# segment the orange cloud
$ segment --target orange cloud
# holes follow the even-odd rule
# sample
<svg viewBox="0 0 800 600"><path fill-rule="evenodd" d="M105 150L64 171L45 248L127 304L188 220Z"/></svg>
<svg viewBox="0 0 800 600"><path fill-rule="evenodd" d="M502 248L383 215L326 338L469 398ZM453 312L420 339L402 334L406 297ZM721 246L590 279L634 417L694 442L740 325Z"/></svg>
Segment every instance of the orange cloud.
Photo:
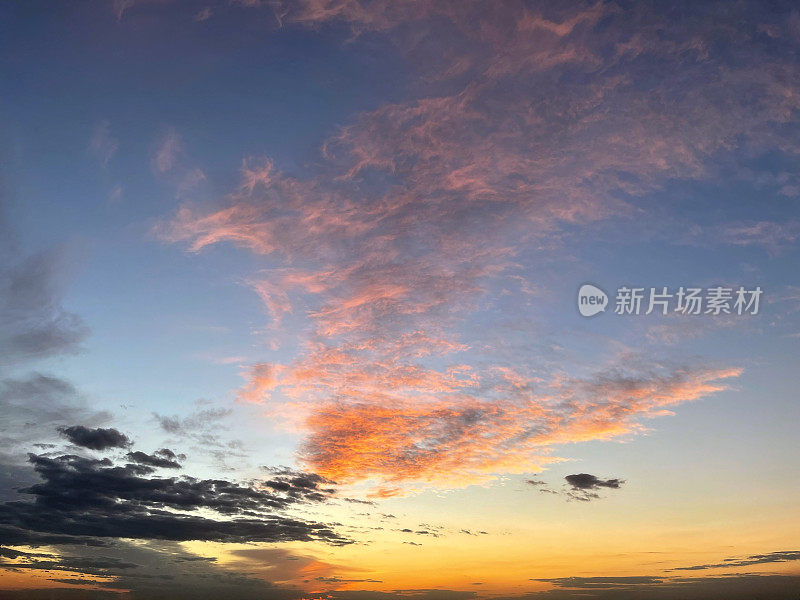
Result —
<svg viewBox="0 0 800 600"><path fill-rule="evenodd" d="M518 394L516 399L489 401L466 397L430 401L378 402L372 401L338 402L315 406L305 422L310 432L300 455L310 468L327 477L343 482L372 479L384 488L401 483L425 483L448 487L479 483L497 474L531 472L557 460L552 454L553 445L593 440L606 440L643 430L641 420L662 414L666 408L725 389L724 379L739 376L740 369L686 371L638 376L607 375L588 381L569 381L552 387L550 395Z"/></svg>
<svg viewBox="0 0 800 600"><path fill-rule="evenodd" d="M256 403L277 385L278 379L277 375L280 368L270 364L263 363L252 366L247 373L249 381L248 385L239 392L239 399L247 402Z"/></svg>

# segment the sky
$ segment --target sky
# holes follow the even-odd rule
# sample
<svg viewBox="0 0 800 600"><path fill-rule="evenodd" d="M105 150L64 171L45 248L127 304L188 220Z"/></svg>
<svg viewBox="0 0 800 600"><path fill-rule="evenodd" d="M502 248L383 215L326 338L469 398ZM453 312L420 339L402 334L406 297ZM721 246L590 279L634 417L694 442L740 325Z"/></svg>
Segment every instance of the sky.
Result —
<svg viewBox="0 0 800 600"><path fill-rule="evenodd" d="M796 599L800 591L798 347L800 332L800 12L793 2L538 2L523 0L89 0L83 2L8 1L0 10L0 599L540 600L595 599Z"/></svg>

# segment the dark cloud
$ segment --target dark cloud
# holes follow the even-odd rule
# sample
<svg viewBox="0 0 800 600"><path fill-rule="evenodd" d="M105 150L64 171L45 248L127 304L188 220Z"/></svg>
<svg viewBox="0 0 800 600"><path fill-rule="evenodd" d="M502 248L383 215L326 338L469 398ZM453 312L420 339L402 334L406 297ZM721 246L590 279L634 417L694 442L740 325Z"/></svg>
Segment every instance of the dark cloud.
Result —
<svg viewBox="0 0 800 600"><path fill-rule="evenodd" d="M601 479L594 475L583 473L564 476L568 486L564 494L570 500L585 502L598 499L601 497L596 491L604 488L615 489L619 489L625 481L617 478L609 479Z"/></svg>
<svg viewBox="0 0 800 600"><path fill-rule="evenodd" d="M210 600L220 598L235 600L278 599L296 599L301 597L300 591L289 587L279 587L259 577L231 571L216 564L214 559L190 554L177 542L138 541L134 543L121 540L113 540L108 545L93 547L60 545L53 551L27 554L18 558L12 563L0 561L0 577L6 569L37 571L40 577L48 576L49 581L70 585L84 585L91 582L94 589L83 589L79 598L118 598L121 591L130 589L130 595L138 600ZM42 596L50 600L72 598L71 589L50 590L50 595ZM263 557L264 568L278 566L282 550L273 550L277 554ZM26 590L27 594L10 596L14 598L38 598L37 591ZM0 598L7 598L5 590L0 592Z"/></svg>
<svg viewBox="0 0 800 600"><path fill-rule="evenodd" d="M442 589L400 589L388 591L346 590L336 590L318 594L313 594L312 598L336 600L398 600L402 599L411 600L464 600L475 597L477 593L473 591L469 591Z"/></svg>
<svg viewBox="0 0 800 600"><path fill-rule="evenodd" d="M96 546L104 546L109 543L101 538L84 537L27 530L11 525L6 525L0 524L0 545L5 546L13 546L28 545L32 546L53 545ZM4 506L9 503L5 503L0 506Z"/></svg>
<svg viewBox="0 0 800 600"><path fill-rule="evenodd" d="M663 581L663 577L645 576L625 576L621 577L569 577L545 579L533 579L533 581L539 581L551 583L557 587L566 588L615 589L623 587L651 585L661 584Z"/></svg>
<svg viewBox="0 0 800 600"><path fill-rule="evenodd" d="M601 479L594 475L584 473L565 475L566 484L563 489L559 491L548 487L546 481L530 479L525 480L526 483L537 488L540 493L564 496L569 500L573 500L586 502L597 499L601 497L596 491L603 488L618 489L626 482L617 478L605 479Z"/></svg>
<svg viewBox="0 0 800 600"><path fill-rule="evenodd" d="M165 468L178 469L182 467L179 461L179 456L167 448L163 448L151 454L147 454L143 452L139 451L130 452L126 455L128 459L135 463L158 468Z"/></svg>
<svg viewBox="0 0 800 600"><path fill-rule="evenodd" d="M686 600L751 600L759 598L774 600L796 600L800 591L800 577L792 576L747 574L692 578L672 578L652 576L612 577L569 577L533 580L552 584L554 588L519 596L504 597L496 600L577 600L590 596L595 600Z"/></svg>
<svg viewBox="0 0 800 600"><path fill-rule="evenodd" d="M60 571L69 571L87 575L106 575L109 570L125 570L137 568L139 565L121 560L113 557L105 557L63 556L47 553L22 553L18 558L30 559L25 562L15 562L13 568L29 570Z"/></svg>
<svg viewBox="0 0 800 600"><path fill-rule="evenodd" d="M435 532L429 530L423 529L414 530L409 528L403 528L395 530L401 533L408 533L418 535L424 535L432 537L439 537L439 534Z"/></svg>
<svg viewBox="0 0 800 600"><path fill-rule="evenodd" d="M344 498L344 501L350 503L367 505L374 506L377 504L373 501L353 498Z"/></svg>
<svg viewBox="0 0 800 600"><path fill-rule="evenodd" d="M104 590L96 590L60 588L55 589L51 588L43 589L31 589L3 590L0 597L4 600L115 600L119 598L119 592L115 592Z"/></svg>
<svg viewBox="0 0 800 600"><path fill-rule="evenodd" d="M315 578L317 582L318 581L326 583L382 583L382 580L370 579L345 579L337 577L327 577L322 576Z"/></svg>
<svg viewBox="0 0 800 600"><path fill-rule="evenodd" d="M237 542L260 541L272 542L320 540L333 544L341 544L349 542L325 525L284 516L282 511L299 504L325 501L335 490L319 487L319 477L298 472L281 471L262 486L255 484L240 484L220 479L202 480L189 477L151 478L154 468L146 464L130 463L119 466L107 458L98 459L69 455L54 457L30 454L29 460L42 481L21 491L34 497L33 502L13 501L0 505L0 524L12 533L10 541L0 534L0 544L35 543L43 536L65 536L65 543L72 538L123 538L173 540L208 540Z"/></svg>
<svg viewBox="0 0 800 600"><path fill-rule="evenodd" d="M129 438L116 429L110 428L97 428L91 429L81 425L75 426L61 427L57 430L72 443L79 446L94 450L104 450L112 448L123 448L128 446L132 443Z"/></svg>
<svg viewBox="0 0 800 600"><path fill-rule="evenodd" d="M292 469L285 467L261 467L271 474L271 478L262 482L263 485L276 491L285 493L287 497L297 500L302 499L317 502L322 501L334 494L335 490L332 486L335 482L316 474Z"/></svg>
<svg viewBox="0 0 800 600"><path fill-rule="evenodd" d="M34 553L22 551L10 548L0 547L0 557L4 558L15 559L22 557L45 557L52 556L48 554Z"/></svg>
<svg viewBox="0 0 800 600"><path fill-rule="evenodd" d="M581 473L579 474L567 475L565 479L572 488L578 490L592 490L602 488L609 488L618 489L625 481L618 479L610 479L604 480L590 474Z"/></svg>
<svg viewBox="0 0 800 600"><path fill-rule="evenodd" d="M800 549L793 551L778 551L765 554L758 554L752 555L742 558L727 558L722 562L718 563L697 565L670 569L672 571L687 571L748 566L760 564L785 562L796 561L800 561Z"/></svg>

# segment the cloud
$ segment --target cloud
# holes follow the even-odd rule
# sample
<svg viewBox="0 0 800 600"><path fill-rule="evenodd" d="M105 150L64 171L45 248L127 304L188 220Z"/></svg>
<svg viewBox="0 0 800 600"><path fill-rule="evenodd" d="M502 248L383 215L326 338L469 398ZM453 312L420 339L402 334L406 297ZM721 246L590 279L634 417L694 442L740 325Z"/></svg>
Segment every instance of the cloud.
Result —
<svg viewBox="0 0 800 600"><path fill-rule="evenodd" d="M33 440L54 448L49 442L56 442L58 429L76 421L98 424L109 420L110 415L103 411L99 411L89 406L77 389L69 381L50 375L35 372L21 377L0 379L0 409L3 415L5 424L0 436L0 460L15 477L23 473L22 466L25 462L27 453ZM11 489L11 485L1 487Z"/></svg>
<svg viewBox="0 0 800 600"><path fill-rule="evenodd" d="M800 236L800 222L790 220L781 222L757 221L728 223L722 228L721 237L725 243L740 246L761 245L773 254L777 254L781 250L792 245Z"/></svg>
<svg viewBox="0 0 800 600"><path fill-rule="evenodd" d="M65 281L72 269L66 257L70 254L62 247L57 247L22 258L11 250L0 253L0 357L0 364L15 364L78 351L81 343L88 333L88 328L80 317L65 310L60 304Z"/></svg>
<svg viewBox="0 0 800 600"><path fill-rule="evenodd" d="M566 488L560 491L549 488L545 481L528 479L526 483L538 488L539 492L549 494L565 496L569 500L574 500L584 502L599 499L600 495L596 491L604 488L619 489L626 481L616 478L603 480L593 475L585 473L565 475Z"/></svg>
<svg viewBox="0 0 800 600"><path fill-rule="evenodd" d="M375 506L378 504L373 501L366 500L354 498L344 498L343 500L348 503L357 504L361 504L366 505Z"/></svg>
<svg viewBox="0 0 800 600"><path fill-rule="evenodd" d="M150 4L169 4L175 0L112 0L111 7L118 21L122 21L123 17L130 11L136 7L137 5L142 6Z"/></svg>
<svg viewBox="0 0 800 600"><path fill-rule="evenodd" d="M358 570L331 564L322 558L286 548L253 545L245 548L234 548L224 554L220 560L226 569L247 573L258 578L280 583L284 590L297 597L307 597L308 589L318 590L322 587L329 589L340 587L339 583L334 581L328 582L328 585L320 586L321 578L335 578L335 573L345 571Z"/></svg>
<svg viewBox="0 0 800 600"><path fill-rule="evenodd" d="M607 488L618 489L625 481L618 479L610 479L604 480L590 474L582 473L578 474L568 475L564 478L570 486L576 490L591 490L603 488Z"/></svg>
<svg viewBox="0 0 800 600"><path fill-rule="evenodd" d="M167 448L163 448L151 454L147 454L143 452L139 451L130 452L126 455L127 459L135 463L152 467L161 468L178 469L182 467L179 461L178 463L179 456Z"/></svg>
<svg viewBox="0 0 800 600"><path fill-rule="evenodd" d="M508 280L562 249L599 229L635 223L638 230L666 235L686 229L684 218L649 209L654 194L673 181L706 181L719 176L713 157L736 161L770 149L798 150L785 125L800 106L800 70L751 31L751 7L711 8L714 18L687 18L684 28L671 27L673 16L656 5L639 5L622 10L614 4L552 5L507 1L502 10L487 13L480 2L343 2L308 0L274 7L283 22L310 28L343 21L357 31L387 35L409 62L413 82L407 97L355 115L323 143L321 165L295 177L281 171L270 158L247 158L241 165L239 183L213 208L186 204L156 229L161 238L199 254L225 242L261 256L269 268L246 279L271 319L269 334L292 339L293 355L279 361L257 361L246 373L239 400L265 406L265 413L306 434L300 455L311 470L336 480L373 479L387 495L401 482L463 486L503 472L522 473L552 462L557 444L614 438L644 430L643 420L725 388L724 379L739 374L736 369L705 369L609 374L605 382L546 375L530 356L509 358L473 324L500 311L503 302L528 303L531 287L507 286ZM724 244L749 244L762 234L781 246L797 239L793 228L762 221L691 228ZM744 102L758 88L758 101Z"/></svg>
<svg viewBox="0 0 800 600"><path fill-rule="evenodd" d="M122 202L124 194L124 190L122 186L118 184L113 187L109 193L108 200L110 204L117 204Z"/></svg>
<svg viewBox="0 0 800 600"><path fill-rule="evenodd" d="M194 17L193 17L195 21L199 21L200 22L208 20L213 14L213 10L209 7L204 7L196 13Z"/></svg>
<svg viewBox="0 0 800 600"><path fill-rule="evenodd" d="M226 418L232 414L232 409L226 408L210 408L203 409L183 417L176 415L169 416L153 413L154 417L163 431L170 434L185 436L200 435L212 428L217 429L221 426L221 422Z"/></svg>
<svg viewBox="0 0 800 600"><path fill-rule="evenodd" d="M540 581L552 583L557 587L568 588L606 589L615 589L646 586L657 585L664 583L664 578L655 576L621 576L617 577L567 577L548 579L536 579L533 581Z"/></svg>
<svg viewBox="0 0 800 600"><path fill-rule="evenodd" d="M710 569L738 567L762 564L786 562L800 561L800 551L777 551L772 553L751 555L743 558L727 558L722 562L718 563L697 565L686 567L681 567L670 569L670 571L689 571Z"/></svg>
<svg viewBox="0 0 800 600"><path fill-rule="evenodd" d="M332 583L336 584L345 583L382 583L382 580L370 579L343 579L339 577L317 577L316 580L325 583Z"/></svg>
<svg viewBox="0 0 800 600"><path fill-rule="evenodd" d="M192 554L178 542L113 540L101 546L63 544L23 554L12 560L0 561L0 574L25 574L31 578L31 585L49 586L45 598L53 599L72 598L75 593L81 598L117 598L121 592L143 599L175 599L210 600L223 597L238 600L255 600L266 597L280 599L298 599L303 594L289 582L279 585L271 583L269 577L283 581L295 578L294 566L302 567L314 562L313 557L296 556L282 548L261 549L249 548L244 551L261 552L259 563L246 561L221 565L217 558ZM24 598L37 598L40 591L26 588ZM56 589L52 589L52 582L63 584ZM15 596L5 589L2 594Z"/></svg>
<svg viewBox="0 0 800 600"><path fill-rule="evenodd" d="M63 557L53 554L20 552L17 556L9 556L9 558L17 558L22 557L35 559L28 562L14 563L14 568L21 569L69 571L79 573L83 575L104 575L110 570L125 570L137 568L136 564L122 561L118 559L105 557L100 559L73 556L69 557Z"/></svg>
<svg viewBox="0 0 800 600"><path fill-rule="evenodd" d="M76 445L94 450L104 450L112 448L123 448L128 446L132 443L129 438L117 430L112 428L97 428L91 429L84 426L76 425L78 426L61 427L57 430L72 443Z"/></svg>
<svg viewBox="0 0 800 600"><path fill-rule="evenodd" d="M210 600L221 597L243 600L257 600L265 597L288 600L328 598L332 600L466 600L476 597L477 592L445 589L399 589L387 591L375 591L359 589L341 589L309 594L297 590L271 586L263 581L233 574L206 566L202 571L180 573L180 580L136 579L135 572L119 570L119 585L133 590L137 599L152 600L164 598L167 590L171 599ZM763 576L752 575L715 578L702 578L657 584L644 583L606 587L556 587L546 591L497 597L501 600L529 600L543 598L562 600L585 598L588 591L599 600L624 600L641 597L668 600L678 597L688 600L748 600L755 597L765 596L775 600L794 600L800 580L797 576ZM61 588L22 590L4 592L4 597L10 600L71 600L75 599L108 600L119 597L119 587L108 585L106 589L80 590ZM576 584L585 579L589 582L595 578L576 578L572 578ZM640 578L632 575L631 580Z"/></svg>
<svg viewBox="0 0 800 600"><path fill-rule="evenodd" d="M347 388L340 389L340 402L314 406L305 423L310 432L301 450L301 457L312 470L338 481L372 479L386 486L402 482L426 482L441 485L459 486L483 481L495 474L530 472L557 460L551 453L553 445L572 441L605 440L641 431L640 419L661 415L666 407L696 399L725 388L724 379L737 376L739 370L676 370L668 373L631 374L605 373L588 380L560 381L538 397L525 390L515 399L490 401L471 397L458 388L451 390L452 398L446 401L447 391L439 392L439 400L429 396L422 402L371 398L372 402L347 401ZM605 487L614 486L614 480L602 481Z"/></svg>
<svg viewBox="0 0 800 600"><path fill-rule="evenodd" d="M253 365L248 372L249 385L240 391L239 398L245 402L259 403L268 392L275 387L278 381L277 373L278 369L274 365L263 363Z"/></svg>
<svg viewBox="0 0 800 600"><path fill-rule="evenodd" d="M111 134L110 122L107 120L103 120L96 125L91 136L89 144L89 150L105 168L116 153L119 147L119 142Z"/></svg>
<svg viewBox="0 0 800 600"><path fill-rule="evenodd" d="M585 473L566 475L564 479L569 487L564 493L569 500L575 500L583 502L588 502L592 500L599 499L600 495L596 491L604 488L619 489L626 481L616 478L603 480L593 475Z"/></svg>
<svg viewBox="0 0 800 600"><path fill-rule="evenodd" d="M336 483L318 474L300 471L286 467L262 467L271 477L263 482L263 485L276 491L285 493L289 498L310 500L316 502L320 502L336 492L331 486ZM320 487L324 485L329 487Z"/></svg>
<svg viewBox="0 0 800 600"><path fill-rule="evenodd" d="M566 577L534 580L551 583L554 587L552 589L516 596L504 597L503 600L545 598L556 600L563 600L583 598L589 593L599 600L620 600L634 598L651 598L657 600L671 600L677 598L689 600L747 600L758 597L766 597L784 600L791 600L800 588L800 577L789 575L766 575L744 574L713 577L683 578L651 576L595 577Z"/></svg>
<svg viewBox="0 0 800 600"><path fill-rule="evenodd" d="M280 471L263 484L240 484L223 480L201 480L189 477L152 477L154 468L134 452L136 462L118 465L107 458L97 459L72 455L50 456L30 454L29 461L42 481L22 490L24 494L33 496L33 502L17 501L0 504L0 524L8 533L0 536L0 544L36 543L40 538L63 538L65 544L71 539L126 538L150 540L244 542L255 541L270 542L318 540L332 544L343 544L349 541L325 525L281 515L283 511L295 505L324 502L335 490L319 487L320 478L311 474ZM170 456L169 451L162 451L158 457Z"/></svg>
<svg viewBox="0 0 800 600"><path fill-rule="evenodd" d="M15 499L17 488L31 483L31 473L24 465L25 453L33 439L42 448L52 448L57 428L77 419L87 423L97 424L108 419L109 414L90 408L78 390L68 381L52 375L38 372L25 373L25 369L41 360L77 352L89 329L80 317L64 309L61 303L65 285L74 269L69 246L57 246L26 255L19 251L14 234L4 221L3 202L0 198L0 326L0 370L7 371L6 376L0 379L0 407L4 424L0 439L0 500Z"/></svg>
<svg viewBox="0 0 800 600"><path fill-rule="evenodd" d="M160 140L153 161L153 166L158 173L165 173L171 170L175 166L177 159L182 151L182 144L180 136L174 129L170 128L163 136Z"/></svg>
<svg viewBox="0 0 800 600"><path fill-rule="evenodd" d="M487 313L498 313L504 284L543 249L561 248L601 224L629 220L646 231L663 218L641 207L670 181L714 178L713 157L775 149L793 153L799 81L792 19L753 14L748 4L681 6L680 28L674 24L674 8L640 5L503 2L503 10L487 11L484 3L467 0L418 1L298 0L287 4L254 0L239 3L274 12L279 21L316 29L332 22L389 36L409 64L411 84L394 101L355 116L325 143L322 167L292 178L267 159L243 162L240 185L212 210L186 204L159 233L197 253L227 242L259 255L267 270L253 273L247 283L262 301L276 333L291 319L294 355L254 363L238 398L262 406L269 419L290 419L304 436L300 457L313 474L287 469L268 470L263 481L251 482L156 476L155 468L179 468L173 451L131 452L117 461L46 452L29 459L42 480L24 487L33 499L0 505L0 539L9 543L118 543L118 536L135 537L138 543L182 540L345 542L332 527L284 516L282 512L333 497L333 480L376 482L375 497L390 497L413 485L462 486L505 473L525 473L557 460L559 444L614 439L644 431L647 420L724 389L741 371L697 364L692 368L609 368L589 376L547 371L530 355L509 360L472 326ZM797 578L681 579L651 576L551 578L547 597L652 593L652 597L787 597ZM22 361L76 350L83 322L68 318L56 294L45 294L42 309L24 299L2 314L3 355ZM40 422L65 420L58 410L67 405L73 423L77 392L65 381L45 375L3 380L0 397L13 411L14 426L32 410ZM33 552L12 557L31 570L54 569L120 577L113 584L146 598L134 584L139 560L99 555L88 558ZM758 219L698 230L733 246L785 246L797 240L796 225ZM339 591L329 595L333 600L454 599L474 597L474 592L441 590ZM156 415L160 428L171 435L200 436L219 425L228 412L209 410L185 417ZM225 573L204 571L186 590L162 592L160 579L151 584L149 595L231 597L214 585ZM154 171L174 175L182 143L171 130L153 154ZM577 473L566 478L573 491L588 499L604 488L619 488L621 481ZM106 166L118 148L106 121L97 128L90 151ZM795 560L791 551L729 560L731 566ZM238 557L255 563L276 555L249 546ZM316 573L308 577L331 584L364 580ZM261 588L241 595L276 597L287 592ZM205 176L195 171L180 180L188 189ZM136 0L114 0L119 19ZM172 545L160 554L194 563ZM4 435L25 437L31 431L11 426ZM421 526L406 532L429 537L436 532Z"/></svg>

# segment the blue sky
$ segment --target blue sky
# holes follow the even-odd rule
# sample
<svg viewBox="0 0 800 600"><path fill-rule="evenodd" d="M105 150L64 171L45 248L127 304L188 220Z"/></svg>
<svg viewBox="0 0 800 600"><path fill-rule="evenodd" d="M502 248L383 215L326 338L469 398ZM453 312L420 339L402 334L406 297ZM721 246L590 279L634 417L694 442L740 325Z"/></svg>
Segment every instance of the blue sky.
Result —
<svg viewBox="0 0 800 600"><path fill-rule="evenodd" d="M0 507L0 544L11 549L0 568L8 590L84 589L100 598L116 586L144 599L155 591L113 567L70 568L80 558L113 557L151 575L160 556L205 557L210 571L175 570L175 582L220 575L230 598L271 590L288 598L426 589L468 597L571 596L591 587L608 599L632 591L665 599L679 589L725 597L727 583L789 597L797 588L797 532L797 442L796 353L800 341L798 59L799 12L789 4L767 4L459 2L100 0L85 3L9 2L0 7L2 225L0 401L5 412L0 458L9 498L30 503ZM104 524L90 534L31 524L36 513L77 489L55 491L75 473L112 477L111 459L137 485L177 490L189 479L234 481L241 496L234 512L214 512L227 497L215 487L182 517L215 514L209 533L132 535L122 519L84 507L62 514L64 522ZM589 281L613 296L621 286L763 289L758 315L616 315L612 309L587 320L576 310L576 291ZM254 517L243 498L259 496L259 527L280 517L300 520L293 532L219 534ZM115 499L146 531L163 505ZM36 551L46 544L61 576L48 576ZM87 540L101 540L97 552L80 548Z"/></svg>

